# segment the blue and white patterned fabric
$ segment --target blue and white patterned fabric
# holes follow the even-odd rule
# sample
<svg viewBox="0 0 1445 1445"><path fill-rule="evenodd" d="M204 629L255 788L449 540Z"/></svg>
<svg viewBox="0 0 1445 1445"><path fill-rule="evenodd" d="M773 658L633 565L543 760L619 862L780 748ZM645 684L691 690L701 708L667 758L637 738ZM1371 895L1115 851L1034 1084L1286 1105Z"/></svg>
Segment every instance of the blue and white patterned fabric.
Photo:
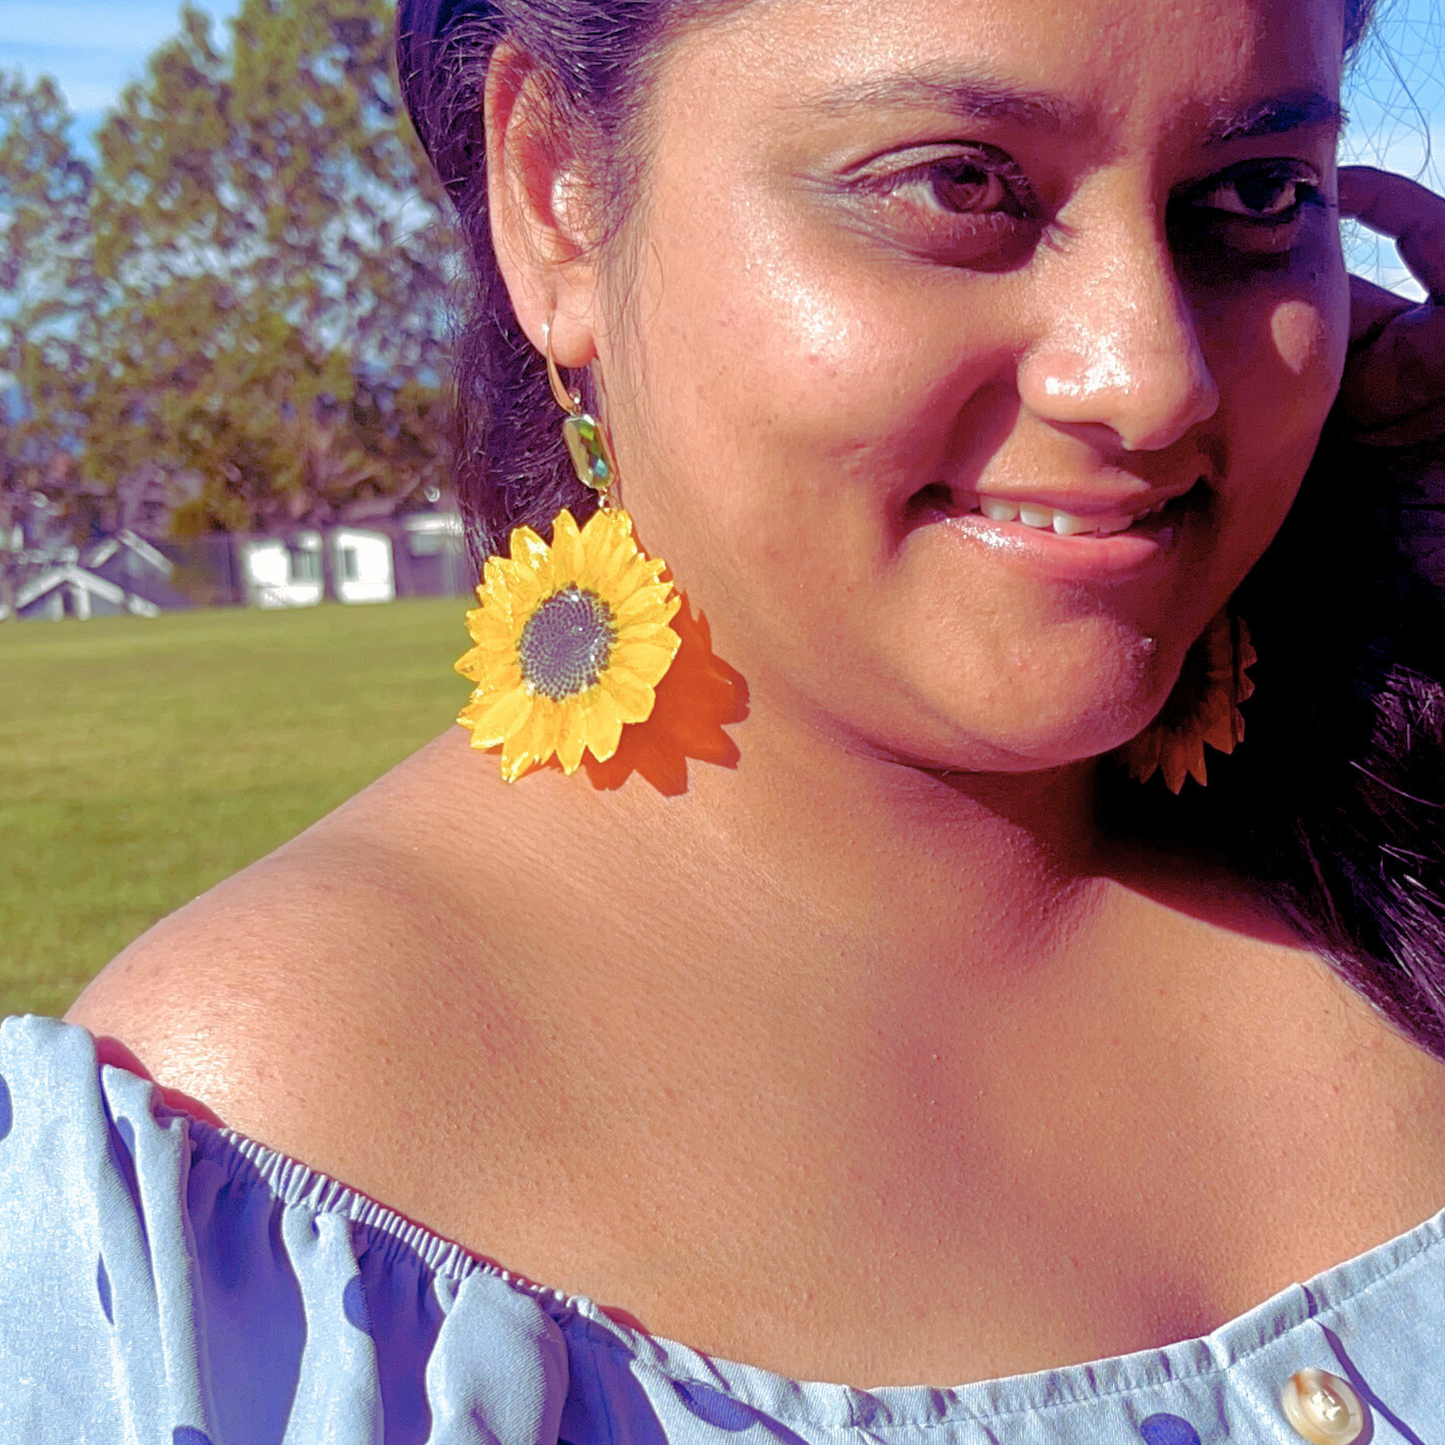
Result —
<svg viewBox="0 0 1445 1445"><path fill-rule="evenodd" d="M1443 1445L1445 1429L1445 1215L1273 1298L1205 1338L1094 1363L948 1389L810 1384L704 1356L614 1323L594 1305L516 1280L360 1195L250 1141L165 1108L148 1082L97 1062L91 1036L77 1027L29 1016L0 1026L0 1440L5 1445L364 1445L867 1445L1298 1445L1303 1436L1285 1418L1280 1390L1295 1372L1316 1367L1353 1384L1366 1414L1361 1445Z"/></svg>

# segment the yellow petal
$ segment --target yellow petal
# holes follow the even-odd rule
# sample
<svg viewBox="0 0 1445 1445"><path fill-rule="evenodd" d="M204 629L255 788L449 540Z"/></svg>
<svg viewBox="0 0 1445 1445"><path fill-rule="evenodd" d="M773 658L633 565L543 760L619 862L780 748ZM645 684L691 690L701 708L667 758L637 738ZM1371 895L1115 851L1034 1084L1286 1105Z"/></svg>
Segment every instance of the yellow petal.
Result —
<svg viewBox="0 0 1445 1445"><path fill-rule="evenodd" d="M644 721L650 714L655 702L655 698L652 687L609 665L599 680L598 686L605 690L616 704L622 721L627 723Z"/></svg>
<svg viewBox="0 0 1445 1445"><path fill-rule="evenodd" d="M494 660L486 672L478 681L479 690L487 692L525 690L522 673L514 652L505 657Z"/></svg>
<svg viewBox="0 0 1445 1445"><path fill-rule="evenodd" d="M655 687L669 669L676 654L677 646L667 647L653 643L632 643L616 647L609 659L608 670L648 688Z"/></svg>
<svg viewBox="0 0 1445 1445"><path fill-rule="evenodd" d="M553 584L559 589L573 584L585 559L578 528L569 510L563 509L554 521L551 557Z"/></svg>
<svg viewBox="0 0 1445 1445"><path fill-rule="evenodd" d="M494 672L505 666L507 660L505 655L497 655L482 649L474 648L457 660L453 669L461 675L476 683L485 685Z"/></svg>
<svg viewBox="0 0 1445 1445"><path fill-rule="evenodd" d="M633 624L621 627L616 632L616 646L634 643L665 646L675 652L680 645L680 635L664 621L659 623Z"/></svg>
<svg viewBox="0 0 1445 1445"><path fill-rule="evenodd" d="M1160 765L1168 787L1177 795L1182 789L1186 776L1192 776L1201 784L1208 782L1202 740L1194 736L1171 734L1166 737L1160 756Z"/></svg>
<svg viewBox="0 0 1445 1445"><path fill-rule="evenodd" d="M610 579L615 573L617 564L612 555L604 551L588 550L584 554L574 578L576 585L607 600Z"/></svg>
<svg viewBox="0 0 1445 1445"><path fill-rule="evenodd" d="M580 765L586 741L585 717L580 697L573 697L565 700L559 710L560 714L556 747L557 755L565 773L570 776Z"/></svg>
<svg viewBox="0 0 1445 1445"><path fill-rule="evenodd" d="M484 644L490 639L498 640L510 638L514 631L510 598L497 601L489 599L485 607L466 613L467 630L474 643Z"/></svg>
<svg viewBox="0 0 1445 1445"><path fill-rule="evenodd" d="M556 750L563 714L562 705L544 696L538 696L534 708L531 723L534 730L530 746L538 764L546 762Z"/></svg>
<svg viewBox="0 0 1445 1445"><path fill-rule="evenodd" d="M477 747L492 747L504 742L525 723L532 701L531 697L519 688L475 697L459 714L458 721L472 730L472 746Z"/></svg>
<svg viewBox="0 0 1445 1445"><path fill-rule="evenodd" d="M512 607L511 598L513 589L520 574L519 569L509 562L494 556L487 560L482 581L478 588L478 597L483 612L493 611L500 618L510 621Z"/></svg>
<svg viewBox="0 0 1445 1445"><path fill-rule="evenodd" d="M653 584L636 591L618 601L613 611L620 625L668 620L677 610L667 611L671 584Z"/></svg>
<svg viewBox="0 0 1445 1445"><path fill-rule="evenodd" d="M515 632L509 621L505 622L490 608L485 615L469 612L469 631L474 647L487 651L496 652L508 650L515 645Z"/></svg>
<svg viewBox="0 0 1445 1445"><path fill-rule="evenodd" d="M579 698L583 712L587 745L598 762L605 762L614 755L619 744L623 721L614 699L600 687L593 687Z"/></svg>
<svg viewBox="0 0 1445 1445"><path fill-rule="evenodd" d="M500 603L489 598L484 606L468 611L465 615L467 629L473 640L480 643L491 637L508 637L512 630L510 600L504 598Z"/></svg>
<svg viewBox="0 0 1445 1445"><path fill-rule="evenodd" d="M505 594L508 585L516 571L515 565L502 556L492 555L487 558L484 565L479 591L491 596L498 593Z"/></svg>
<svg viewBox="0 0 1445 1445"><path fill-rule="evenodd" d="M556 703L542 695L531 698L533 706L524 724L505 741L502 758L502 775L508 781L515 781L526 770L547 760L555 750L559 710Z"/></svg>
<svg viewBox="0 0 1445 1445"><path fill-rule="evenodd" d="M454 664L454 670L465 675L469 675L468 668L473 665L478 658L484 655L489 656L500 650L490 644L484 645L478 645L473 638L473 644Z"/></svg>
<svg viewBox="0 0 1445 1445"><path fill-rule="evenodd" d="M544 698L528 697L529 710L524 720L504 740L501 757L501 774L508 783L514 781L535 762L533 743L537 730L537 716Z"/></svg>
<svg viewBox="0 0 1445 1445"><path fill-rule="evenodd" d="M473 645L456 664L457 671L464 671L463 665L475 658L491 659L510 655L515 652L515 639L510 627L500 627L491 622L471 628Z"/></svg>
<svg viewBox="0 0 1445 1445"><path fill-rule="evenodd" d="M621 508L599 507L584 526L582 533L589 550L595 550L623 538L631 538L632 526L630 516Z"/></svg>
<svg viewBox="0 0 1445 1445"><path fill-rule="evenodd" d="M510 560L518 570L535 568L545 563L549 554L548 546L532 528L524 525L513 528L509 542Z"/></svg>
<svg viewBox="0 0 1445 1445"><path fill-rule="evenodd" d="M636 552L636 547L630 536L630 527L619 527L611 511L604 509L594 514L583 529L581 536L585 560L577 575L578 585L590 588L610 602L616 594L611 582Z"/></svg>
<svg viewBox="0 0 1445 1445"><path fill-rule="evenodd" d="M599 579L599 587L604 598L615 607L635 593L655 585L655 574L648 564L648 560L639 553L635 553L614 568L608 577Z"/></svg>

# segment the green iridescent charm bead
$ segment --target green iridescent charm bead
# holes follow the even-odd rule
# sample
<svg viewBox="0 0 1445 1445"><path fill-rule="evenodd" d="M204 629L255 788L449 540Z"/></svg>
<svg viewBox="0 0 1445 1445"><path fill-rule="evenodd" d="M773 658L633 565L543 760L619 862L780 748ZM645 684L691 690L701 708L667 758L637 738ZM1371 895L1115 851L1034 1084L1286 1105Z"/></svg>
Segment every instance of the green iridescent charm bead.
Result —
<svg viewBox="0 0 1445 1445"><path fill-rule="evenodd" d="M592 415L584 412L566 418L563 423L563 434L570 456L579 479L585 486L600 493L606 493L614 481L614 473L608 458L599 423Z"/></svg>

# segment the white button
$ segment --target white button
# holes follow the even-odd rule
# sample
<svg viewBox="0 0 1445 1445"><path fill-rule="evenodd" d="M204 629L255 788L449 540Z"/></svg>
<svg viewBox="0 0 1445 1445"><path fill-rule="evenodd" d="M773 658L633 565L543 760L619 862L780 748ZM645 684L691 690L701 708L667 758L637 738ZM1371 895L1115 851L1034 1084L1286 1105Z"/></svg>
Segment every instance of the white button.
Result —
<svg viewBox="0 0 1445 1445"><path fill-rule="evenodd" d="M1366 1419L1364 1406L1351 1386L1338 1376L1311 1367L1298 1372L1287 1381L1281 1395L1281 1404L1286 1418L1298 1434L1312 1445L1352 1445L1364 1431Z"/></svg>

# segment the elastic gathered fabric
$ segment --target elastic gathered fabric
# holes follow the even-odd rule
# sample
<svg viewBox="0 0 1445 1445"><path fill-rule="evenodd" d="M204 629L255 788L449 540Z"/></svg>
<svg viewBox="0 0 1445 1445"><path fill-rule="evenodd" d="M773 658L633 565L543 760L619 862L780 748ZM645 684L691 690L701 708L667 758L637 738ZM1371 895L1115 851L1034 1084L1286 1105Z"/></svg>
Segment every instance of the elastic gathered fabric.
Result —
<svg viewBox="0 0 1445 1445"><path fill-rule="evenodd" d="M1302 1285L1293 1286L1204 1338L1097 1362L953 1388L817 1385L709 1357L618 1324L590 1302L520 1280L304 1165L165 1106L149 1082L98 1062L89 1033L52 1020L26 1016L0 1024L0 1442L190 1445L672 1445L1129 1445L1298 1442L1280 1410L1280 1387L1298 1370L1321 1368L1351 1382L1370 1410L1370 1445L1445 1440L1445 1214Z"/></svg>

